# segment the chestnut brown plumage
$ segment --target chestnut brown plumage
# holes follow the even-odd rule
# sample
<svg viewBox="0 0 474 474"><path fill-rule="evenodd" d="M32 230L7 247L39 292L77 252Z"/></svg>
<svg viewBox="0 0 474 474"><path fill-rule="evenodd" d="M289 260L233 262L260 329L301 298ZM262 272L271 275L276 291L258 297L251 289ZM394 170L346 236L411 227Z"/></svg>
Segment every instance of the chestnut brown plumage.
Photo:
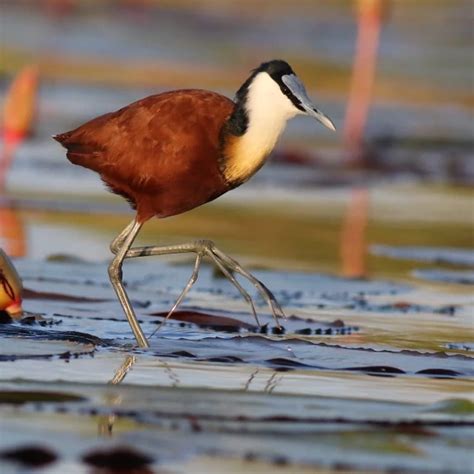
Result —
<svg viewBox="0 0 474 474"><path fill-rule="evenodd" d="M231 100L213 92L198 90L181 90L148 97L112 113L96 118L74 130L54 137L67 149L67 157L72 163L86 167L98 172L112 191L127 198L136 209L138 221L145 221L154 216L165 217L181 213L203 204L227 191L229 186L219 169L219 134L223 124L231 114L234 105Z"/></svg>
<svg viewBox="0 0 474 474"><path fill-rule="evenodd" d="M111 244L111 250L116 255L109 268L110 277L139 345L146 348L148 342L139 325L121 281L123 259L141 256L191 252L197 253L194 270L189 281L165 320L169 317L196 281L202 257L210 257L248 302L258 323L253 301L232 273L241 274L255 285L269 305L277 325L284 314L271 292L258 280L235 261L217 249L211 241L199 241L175 246L130 248L143 223L154 216L161 218L183 213L212 200L249 179L264 163L274 146L288 119L300 113L312 116L333 130L333 123L312 105L301 82L287 63L278 59L263 64L252 72L237 93L235 102L215 92L194 89L173 91L147 97L117 111L100 116L73 130L53 137L67 149L67 157L73 163L96 171L112 191L125 197L136 211L136 217Z"/></svg>

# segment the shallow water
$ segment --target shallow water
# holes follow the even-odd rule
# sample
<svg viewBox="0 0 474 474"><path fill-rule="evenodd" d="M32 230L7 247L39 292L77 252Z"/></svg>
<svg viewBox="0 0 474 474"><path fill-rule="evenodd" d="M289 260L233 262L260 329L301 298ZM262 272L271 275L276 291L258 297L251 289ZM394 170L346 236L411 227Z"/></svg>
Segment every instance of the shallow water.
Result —
<svg viewBox="0 0 474 474"><path fill-rule="evenodd" d="M471 462L468 429L473 425L472 350L465 343L467 334L472 334L471 313L473 302L471 294L430 289L387 281L347 279L322 274L257 271L256 275L271 286L290 318L283 322L285 334L273 333L274 323L263 302L258 300L257 311L266 330L258 329L246 304L225 279L216 278L208 265L202 269L197 289L192 290L181 310L152 338L150 350L134 349L130 331L110 288L103 263L88 263L64 258L54 262L25 259L15 261L26 287L24 307L29 317L23 322L0 325L2 339L0 395L4 450L28 444L53 451L60 458L49 472L71 465L81 473L81 457L99 450L125 445L151 457L156 468L193 469L218 459L225 465L238 459L265 473L278 464L292 472L299 466L333 467L340 464L342 448L347 469L423 469L443 473L453 455L458 460L454 472L463 472ZM188 265L145 261L126 264L127 288L145 333L150 335L177 295L178 283L187 279ZM103 440L97 444L97 431Z"/></svg>

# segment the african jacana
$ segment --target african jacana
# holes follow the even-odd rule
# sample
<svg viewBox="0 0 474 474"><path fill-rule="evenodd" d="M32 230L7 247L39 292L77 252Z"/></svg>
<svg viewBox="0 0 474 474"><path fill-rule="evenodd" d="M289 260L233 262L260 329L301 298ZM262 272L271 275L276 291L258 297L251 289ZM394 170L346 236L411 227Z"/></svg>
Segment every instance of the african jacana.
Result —
<svg viewBox="0 0 474 474"><path fill-rule="evenodd" d="M100 116L71 131L53 137L67 149L67 158L73 163L96 171L112 191L125 197L136 211L136 217L112 242L110 247L115 256L109 267L109 276L139 345L148 348L148 343L134 313L122 282L122 263L125 258L191 252L196 254L194 269L188 282L164 321L170 316L196 281L203 255L210 257L248 302L258 323L252 299L231 273L236 272L253 283L269 305L276 323L283 312L270 290L234 260L216 248L213 242L201 240L180 245L168 246L131 247L142 225L153 216L162 218L182 213L208 202L247 181L265 163L288 119L300 114L312 116L330 129L335 130L333 123L312 104L301 81L285 61L274 60L262 64L254 70L237 92L235 102L217 93L203 90L179 90L153 95L133 103L117 111Z"/></svg>

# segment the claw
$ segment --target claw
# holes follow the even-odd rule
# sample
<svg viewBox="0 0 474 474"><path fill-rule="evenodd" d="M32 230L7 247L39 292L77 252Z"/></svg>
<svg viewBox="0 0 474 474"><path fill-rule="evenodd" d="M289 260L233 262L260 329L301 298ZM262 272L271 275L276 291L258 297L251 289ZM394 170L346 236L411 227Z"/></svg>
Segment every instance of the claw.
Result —
<svg viewBox="0 0 474 474"><path fill-rule="evenodd" d="M194 268L190 278L187 284L166 316L152 333L149 337L150 338L158 331L171 316L176 309L183 300L189 291L197 280L199 273L200 266L202 261L202 252L197 252Z"/></svg>

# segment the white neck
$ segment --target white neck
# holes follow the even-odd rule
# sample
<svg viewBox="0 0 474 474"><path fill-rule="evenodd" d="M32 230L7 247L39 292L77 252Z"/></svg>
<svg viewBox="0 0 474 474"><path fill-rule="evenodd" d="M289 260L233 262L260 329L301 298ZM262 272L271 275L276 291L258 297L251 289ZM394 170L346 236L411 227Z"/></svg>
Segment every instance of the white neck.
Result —
<svg viewBox="0 0 474 474"><path fill-rule="evenodd" d="M245 106L248 118L248 128L242 136L234 138L231 143L227 154L228 158L225 170L225 176L228 181L244 181L251 177L263 164L273 149L288 120L300 112L282 92L279 86L265 71L256 75L249 87Z"/></svg>

